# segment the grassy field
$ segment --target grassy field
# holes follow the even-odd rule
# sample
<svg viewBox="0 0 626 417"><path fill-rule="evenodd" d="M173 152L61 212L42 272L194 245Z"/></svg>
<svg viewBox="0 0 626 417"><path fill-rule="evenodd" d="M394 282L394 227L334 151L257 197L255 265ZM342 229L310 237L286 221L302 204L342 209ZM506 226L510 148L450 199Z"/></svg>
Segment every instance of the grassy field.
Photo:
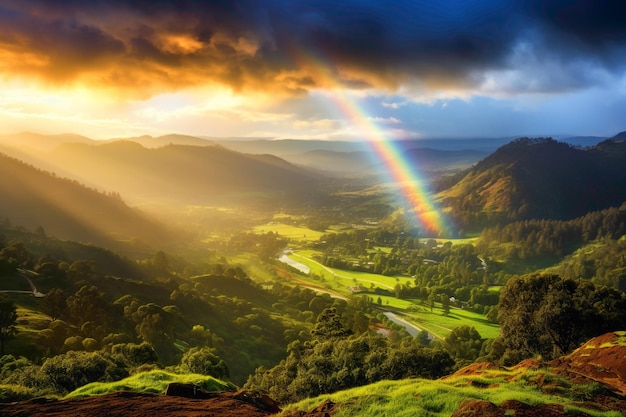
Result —
<svg viewBox="0 0 626 417"><path fill-rule="evenodd" d="M308 242L317 241L325 232L316 231L302 226L294 226L274 221L264 225L255 226L253 229L254 232L260 234L272 232L276 233L291 240L296 241Z"/></svg>
<svg viewBox="0 0 626 417"><path fill-rule="evenodd" d="M10 338L6 341L5 354L12 354L15 356L22 356L35 357L41 355L43 347L41 347L39 341L40 335L40 331L47 328L51 320L48 316L32 309L25 305L17 304L17 312L18 316L16 328L18 332L16 338ZM20 295L18 298L24 299L28 297L34 300L41 300L27 295Z"/></svg>
<svg viewBox="0 0 626 417"><path fill-rule="evenodd" d="M412 281L409 277L404 276L398 277L389 277L377 274L363 272L343 270L325 267L312 258L321 253L313 250L297 250L292 253L291 258L310 267L312 274L316 274L323 277L328 281L334 281L333 289L340 291L345 287L355 286L355 280L364 287L368 288L372 285L380 287L388 290L392 290L398 282L396 278L401 282Z"/></svg>
<svg viewBox="0 0 626 417"><path fill-rule="evenodd" d="M452 415L467 399L484 400L499 405L509 400L515 400L532 405L559 404L564 406L566 412L576 415L581 412L593 417L616 417L624 415L617 411L601 411L593 404L585 406L585 399L601 388L600 384L572 385L570 381L546 371L534 371L523 368L509 370L485 371L479 375L461 376L453 376L439 380L410 379L398 381L382 381L377 383L304 400L284 407L285 414L289 412L310 410L327 400L340 404L333 416L338 417L371 416L377 415L384 416L410 417L415 416L446 417ZM552 392L559 391L559 396L542 392L542 381L550 381ZM516 415L514 409L510 409L503 415Z"/></svg>
<svg viewBox="0 0 626 417"><path fill-rule="evenodd" d="M242 267L253 280L260 282L272 281L276 279L276 275L270 266L259 260L257 256L246 252L239 252L235 254L228 254L227 257L229 264Z"/></svg>
<svg viewBox="0 0 626 417"><path fill-rule="evenodd" d="M456 245L465 244L473 244L477 242L479 238L477 235L476 237L458 238L435 238L434 240L441 244L448 242L452 242L451 243ZM425 239L423 240L427 240L429 239Z"/></svg>
<svg viewBox="0 0 626 417"><path fill-rule="evenodd" d="M484 315L457 308L452 308L446 317L443 313L440 304L436 303L432 312L418 300L411 300L399 299L394 296L387 296L381 295L382 306L402 313L404 319L427 331L438 338L444 338L456 327L467 325L473 326L483 338L496 338L499 334L499 326L489 322ZM376 274L342 270L325 267L311 258L320 252L312 250L298 250L289 255L295 260L311 268L311 273L309 277L301 277L301 281L317 286L322 286L330 291L343 296L349 296L354 293L349 288L358 285L367 290L373 287L377 287L393 292L396 283L413 284L412 279L405 276L399 277L388 277ZM376 303L379 295L375 294L370 294Z"/></svg>
<svg viewBox="0 0 626 417"><path fill-rule="evenodd" d="M158 394L165 392L168 384L172 382L189 383L195 384L208 391L231 391L236 390L236 387L230 383L219 380L209 376L196 374L176 374L160 370L155 370L134 375L119 381L108 383L100 383L102 382L91 383L79 388L66 396L65 398L76 398L107 394L112 392L127 391Z"/></svg>
<svg viewBox="0 0 626 417"><path fill-rule="evenodd" d="M421 307L418 311L406 313L410 316L409 321L413 322L419 327L423 328L438 337L442 338L447 336L453 328L465 325L473 326L483 338L496 338L499 334L499 326L489 322L483 315L466 310L457 308L452 308L447 316L443 314L443 310L437 304L432 312L427 307Z"/></svg>

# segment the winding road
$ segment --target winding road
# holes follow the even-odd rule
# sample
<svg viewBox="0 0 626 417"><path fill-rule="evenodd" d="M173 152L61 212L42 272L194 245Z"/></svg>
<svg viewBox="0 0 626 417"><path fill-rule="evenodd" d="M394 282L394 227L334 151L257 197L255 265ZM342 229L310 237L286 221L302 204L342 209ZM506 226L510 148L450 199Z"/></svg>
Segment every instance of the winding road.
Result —
<svg viewBox="0 0 626 417"><path fill-rule="evenodd" d="M16 274L25 279L28 283L31 289L30 291L22 290L0 290L0 293L12 293L31 294L36 297L39 298L45 297L45 294L39 292L34 284L30 278L29 275L33 274L36 275L36 272L26 270L21 268L16 268Z"/></svg>

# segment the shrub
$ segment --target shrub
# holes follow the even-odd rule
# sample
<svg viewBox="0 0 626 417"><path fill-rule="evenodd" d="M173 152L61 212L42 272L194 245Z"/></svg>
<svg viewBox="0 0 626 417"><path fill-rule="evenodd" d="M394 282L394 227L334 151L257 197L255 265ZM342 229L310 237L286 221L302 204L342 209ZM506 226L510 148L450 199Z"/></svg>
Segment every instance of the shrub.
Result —
<svg viewBox="0 0 626 417"><path fill-rule="evenodd" d="M67 353L49 358L45 361L41 367L41 372L48 377L49 377L57 393L64 394L74 390L79 387L91 382L107 382L116 381L128 376L128 371L122 364L109 355L101 352L77 352L71 351Z"/></svg>
<svg viewBox="0 0 626 417"><path fill-rule="evenodd" d="M219 379L222 379L229 376L229 370L225 362L217 356L208 348L192 348L184 354L181 360L180 367L184 372L196 373L199 374L212 376Z"/></svg>
<svg viewBox="0 0 626 417"><path fill-rule="evenodd" d="M150 344L144 342L138 345L133 343L126 343L113 345L111 352L115 355L122 355L131 365L138 366L148 364L153 364L157 362L158 358L156 353Z"/></svg>

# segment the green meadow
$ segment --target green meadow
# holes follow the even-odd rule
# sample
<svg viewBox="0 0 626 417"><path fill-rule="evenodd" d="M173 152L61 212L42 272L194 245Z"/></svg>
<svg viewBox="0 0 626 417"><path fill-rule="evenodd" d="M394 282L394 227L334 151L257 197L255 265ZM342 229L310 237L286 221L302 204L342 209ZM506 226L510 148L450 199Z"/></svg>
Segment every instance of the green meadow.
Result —
<svg viewBox="0 0 626 417"><path fill-rule="evenodd" d="M302 226L296 226L282 223L275 221L262 225L255 226L252 230L256 233L261 234L272 232L294 241L299 241L308 242L317 241L325 232L316 231Z"/></svg>
<svg viewBox="0 0 626 417"><path fill-rule="evenodd" d="M327 281L332 281L331 288L343 293L349 292L347 288L355 285L355 281L364 288L368 288L374 285L386 289L393 289L398 282L411 281L409 277L389 277L377 274L364 272L343 270L327 267L318 262L313 259L315 255L321 255L320 251L310 250L296 250L289 257L311 268L311 273L322 277Z"/></svg>
<svg viewBox="0 0 626 417"><path fill-rule="evenodd" d="M499 334L499 325L491 323L481 314L466 310L452 307L448 315L444 315L442 310L437 303L432 312L427 308L422 306L418 310L407 313L412 319L411 321L419 327L428 331L439 338L445 338L453 328L465 325L473 326L483 338L496 338Z"/></svg>

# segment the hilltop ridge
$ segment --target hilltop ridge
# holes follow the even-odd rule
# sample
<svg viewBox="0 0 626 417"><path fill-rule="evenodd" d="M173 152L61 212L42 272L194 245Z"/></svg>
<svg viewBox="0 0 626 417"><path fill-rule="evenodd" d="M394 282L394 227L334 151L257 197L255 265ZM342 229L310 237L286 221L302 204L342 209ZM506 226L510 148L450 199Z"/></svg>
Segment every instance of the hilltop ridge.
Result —
<svg viewBox="0 0 626 417"><path fill-rule="evenodd" d="M448 207L452 214L464 224L486 225L496 222L523 220L534 218L566 220L581 216L589 212L620 205L626 198L626 173L622 168L626 162L626 142L610 139L591 147L579 148L548 138L520 138L503 146L471 168L456 176L446 180L437 196L442 205Z"/></svg>

